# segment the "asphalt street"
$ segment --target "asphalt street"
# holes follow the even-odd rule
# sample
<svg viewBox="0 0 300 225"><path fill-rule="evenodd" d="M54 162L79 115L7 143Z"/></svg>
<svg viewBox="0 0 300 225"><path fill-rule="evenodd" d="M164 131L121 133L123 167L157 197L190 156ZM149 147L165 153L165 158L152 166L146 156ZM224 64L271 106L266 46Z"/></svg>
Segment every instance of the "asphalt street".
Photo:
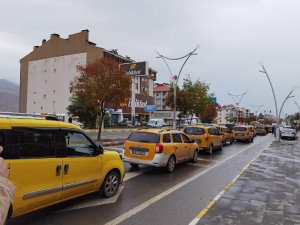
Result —
<svg viewBox="0 0 300 225"><path fill-rule="evenodd" d="M262 137L256 137L253 143L235 143L232 145L224 147L222 151L216 151L212 156L202 153L197 164L187 163L179 164L173 173L167 173L163 169L143 166L135 170L125 163L126 174L124 183L120 193L114 198L110 200L101 198L96 194L85 196L32 213L18 218L13 219L8 223L11 225L49 224L60 225L70 224L79 225L107 225L118 224L139 225L143 224L148 225L177 225L189 224L195 217L210 201L254 158L274 140L273 135L269 135ZM121 150L123 146L114 146L112 150Z"/></svg>

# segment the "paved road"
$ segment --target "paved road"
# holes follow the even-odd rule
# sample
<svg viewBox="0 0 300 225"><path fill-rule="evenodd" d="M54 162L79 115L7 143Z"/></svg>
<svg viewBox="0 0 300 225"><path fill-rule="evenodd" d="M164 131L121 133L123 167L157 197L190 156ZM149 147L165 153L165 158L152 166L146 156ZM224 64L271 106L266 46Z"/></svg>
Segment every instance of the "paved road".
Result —
<svg viewBox="0 0 300 225"><path fill-rule="evenodd" d="M222 152L218 151L212 156L201 154L199 163L195 164L189 163L184 163L177 166L174 172L170 174L159 168L155 168L142 166L138 170L134 170L125 162L126 173L124 186L118 198L112 199L115 203L106 202L109 200L101 199L95 194L83 197L41 210L28 215L17 218L11 221L10 225L50 224L59 225L72 224L77 225L108 225L112 224L133 225L139 225L143 224L150 225L177 225L189 224L195 217L210 201L218 193L258 154L272 142L273 137L270 135L263 137L257 137L252 144L242 143L236 143L230 146L225 147Z"/></svg>

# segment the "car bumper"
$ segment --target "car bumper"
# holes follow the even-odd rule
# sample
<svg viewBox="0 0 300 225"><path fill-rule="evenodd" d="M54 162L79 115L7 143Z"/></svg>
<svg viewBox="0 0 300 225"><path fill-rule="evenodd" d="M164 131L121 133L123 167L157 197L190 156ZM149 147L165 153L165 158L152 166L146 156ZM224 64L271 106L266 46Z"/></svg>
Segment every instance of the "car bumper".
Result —
<svg viewBox="0 0 300 225"><path fill-rule="evenodd" d="M170 156L169 155L161 154L155 154L153 160L146 160L138 159L127 157L123 154L122 153L122 158L124 162L137 164L148 165L158 167L162 167L166 166Z"/></svg>
<svg viewBox="0 0 300 225"><path fill-rule="evenodd" d="M296 135L292 133L281 133L281 137L284 138L284 137L289 138L296 138Z"/></svg>

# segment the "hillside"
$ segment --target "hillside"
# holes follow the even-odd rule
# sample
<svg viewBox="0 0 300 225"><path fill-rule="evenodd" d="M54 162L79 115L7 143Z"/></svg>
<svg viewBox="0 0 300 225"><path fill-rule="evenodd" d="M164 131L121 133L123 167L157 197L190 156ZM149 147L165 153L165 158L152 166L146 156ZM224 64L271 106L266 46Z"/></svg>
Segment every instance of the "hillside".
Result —
<svg viewBox="0 0 300 225"><path fill-rule="evenodd" d="M18 85L14 83L4 79L0 79L0 111L3 112L18 112L19 110L19 87Z"/></svg>

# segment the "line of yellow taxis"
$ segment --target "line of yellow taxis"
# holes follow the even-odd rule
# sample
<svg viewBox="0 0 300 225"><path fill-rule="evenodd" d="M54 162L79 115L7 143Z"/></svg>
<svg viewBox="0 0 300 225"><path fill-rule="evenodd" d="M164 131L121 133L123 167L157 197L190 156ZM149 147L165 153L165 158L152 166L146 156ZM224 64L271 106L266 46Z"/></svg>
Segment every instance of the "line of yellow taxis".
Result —
<svg viewBox="0 0 300 225"><path fill-rule="evenodd" d="M130 163L131 167L136 167L140 164L163 167L169 172L173 172L177 163L189 161L197 164L199 151L206 151L211 155L216 148L222 150L225 144L231 144L236 140L245 140L249 142L253 142L254 132L250 126L234 126L232 133L225 126L205 125L188 126L184 130L154 129L141 129L132 133L124 143L124 150L120 156L117 152L105 151L96 143L80 128L72 124L48 119L18 118L0 118L0 145L4 147L4 151L0 156L4 158L9 167L9 178L16 187L17 192L9 211L8 217L15 217L61 202L93 192L99 192L105 197L111 197L116 194L125 174L123 161Z"/></svg>

